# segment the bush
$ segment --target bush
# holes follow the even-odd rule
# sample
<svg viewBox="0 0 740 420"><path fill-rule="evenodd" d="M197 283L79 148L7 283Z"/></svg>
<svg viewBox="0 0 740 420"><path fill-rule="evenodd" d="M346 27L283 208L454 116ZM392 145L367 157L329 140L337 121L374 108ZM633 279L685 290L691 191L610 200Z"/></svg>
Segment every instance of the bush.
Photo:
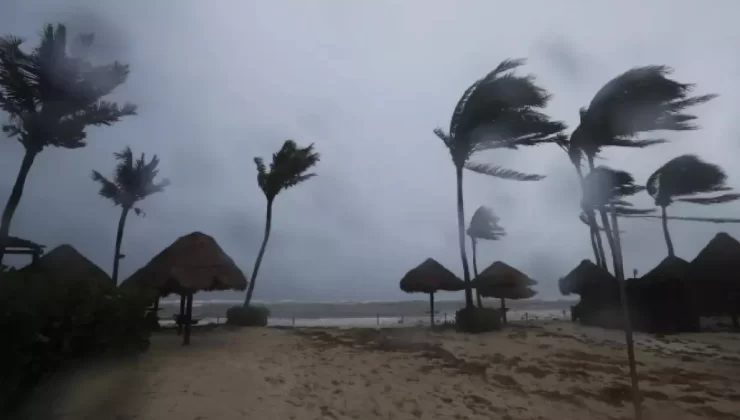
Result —
<svg viewBox="0 0 740 420"><path fill-rule="evenodd" d="M22 271L0 273L0 330L3 334L0 352L0 416L16 406L33 386L45 375L68 360L114 351L137 351L145 349L149 342L149 329L145 323L146 308L151 301L150 296L137 290L122 290L95 280L81 279L61 280Z"/></svg>
<svg viewBox="0 0 740 420"><path fill-rule="evenodd" d="M268 308L261 306L236 306L228 309L226 314L227 316L227 325L244 326L258 326L263 327L267 325L268 319L270 312Z"/></svg>
<svg viewBox="0 0 740 420"><path fill-rule="evenodd" d="M497 309L493 308L484 308L473 307L460 309L456 313L456 326L459 331L473 333L479 333L493 331L501 330L501 324L500 315Z"/></svg>

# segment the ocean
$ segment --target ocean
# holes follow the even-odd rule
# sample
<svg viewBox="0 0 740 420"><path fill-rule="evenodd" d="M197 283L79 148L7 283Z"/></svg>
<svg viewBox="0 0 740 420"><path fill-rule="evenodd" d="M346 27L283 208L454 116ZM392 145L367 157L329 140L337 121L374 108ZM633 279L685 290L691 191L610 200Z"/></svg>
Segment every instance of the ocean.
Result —
<svg viewBox="0 0 740 420"><path fill-rule="evenodd" d="M428 300L408 300L404 301L336 302L307 302L289 301L263 302L255 301L254 304L264 306L270 309L268 324L274 326L357 327L381 326L385 327L398 326L428 325L430 321ZM576 302L568 300L547 301L541 300L507 301L508 320L533 319L570 319L570 307ZM225 322L226 310L231 307L241 305L243 301L231 300L195 300L193 304L193 317L200 320L199 324L216 324ZM439 324L454 320L455 312L464 306L464 302L458 301L441 300L435 302L435 323ZM179 300L167 299L160 302L160 325L174 325L173 316L179 311ZM496 300L484 300L484 306L499 307L500 303Z"/></svg>

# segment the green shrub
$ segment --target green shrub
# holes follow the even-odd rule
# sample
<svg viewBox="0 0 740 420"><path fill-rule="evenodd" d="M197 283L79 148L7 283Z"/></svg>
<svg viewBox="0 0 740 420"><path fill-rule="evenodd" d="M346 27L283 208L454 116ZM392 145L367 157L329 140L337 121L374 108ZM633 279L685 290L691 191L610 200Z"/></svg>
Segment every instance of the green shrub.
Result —
<svg viewBox="0 0 740 420"><path fill-rule="evenodd" d="M460 309L456 313L456 326L459 331L473 333L479 333L493 331L501 330L501 324L500 315L497 309L493 308L484 308L473 307Z"/></svg>
<svg viewBox="0 0 740 420"><path fill-rule="evenodd" d="M145 321L146 308L151 300L151 296L138 290L122 290L95 280L82 279L62 280L22 271L0 273L0 330L3 334L0 352L0 417L15 406L22 398L42 377L68 360L109 352L139 351L145 349L149 342L149 329Z"/></svg>
<svg viewBox="0 0 740 420"><path fill-rule="evenodd" d="M268 319L270 312L268 308L261 306L236 306L228 309L226 314L227 316L227 325L244 326L258 326L263 327L267 325Z"/></svg>

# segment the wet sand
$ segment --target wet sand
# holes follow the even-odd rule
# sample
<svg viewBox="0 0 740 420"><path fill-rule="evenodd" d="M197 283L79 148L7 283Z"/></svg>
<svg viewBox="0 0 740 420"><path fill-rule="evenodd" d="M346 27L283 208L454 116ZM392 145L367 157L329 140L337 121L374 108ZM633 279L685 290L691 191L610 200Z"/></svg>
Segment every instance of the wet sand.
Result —
<svg viewBox="0 0 740 420"><path fill-rule="evenodd" d="M628 371L622 335L617 331L608 331L555 321L514 324L504 331L474 336L458 334L453 331L416 328L368 329L231 329L224 327L196 329L190 348L180 346L179 338L171 332L155 334L150 351L134 360L100 362L58 376L40 389L24 418L77 420L94 419L182 420L251 419L261 420L318 419L512 419L598 420L631 418L632 411ZM638 367L647 420L740 419L740 334L714 333L660 337L636 335Z"/></svg>

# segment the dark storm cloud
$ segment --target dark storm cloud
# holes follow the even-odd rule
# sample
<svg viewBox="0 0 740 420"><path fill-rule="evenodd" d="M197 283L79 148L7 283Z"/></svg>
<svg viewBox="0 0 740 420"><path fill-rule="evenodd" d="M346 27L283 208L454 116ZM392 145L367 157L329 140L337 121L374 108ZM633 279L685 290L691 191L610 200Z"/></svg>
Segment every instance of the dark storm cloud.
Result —
<svg viewBox="0 0 740 420"><path fill-rule="evenodd" d="M275 205L274 228L256 292L257 299L391 299L403 297L396 282L404 272L430 255L460 274L455 213L454 173L447 151L431 130L448 125L453 106L464 89L505 57L530 56L525 68L555 95L548 112L575 127L579 110L607 80L635 65L666 64L675 67L677 79L697 83L700 93L722 93L719 99L698 109L703 131L668 135L677 142L647 150L607 151L602 162L631 171L642 181L660 164L681 153L694 152L729 169L731 184L740 186L740 171L734 163L738 148L739 60L735 51L740 31L732 20L740 7L730 0L713 2L711 9L690 1L625 1L603 8L603 3L578 1L528 3L395 1L353 2L150 2L6 0L0 4L0 28L35 43L42 23L63 21L75 32L96 32L94 60L120 59L132 65L131 78L114 96L140 105L140 114L113 127L90 130L88 147L80 150L45 150L32 169L11 233L54 246L67 241L105 269L110 269L118 210L99 196L89 176L92 168L109 174L114 164L112 153L130 144L135 153L159 154L162 174L174 182L168 190L141 203L147 217L130 217L124 241L123 277L132 272L177 237L198 229L212 235L249 275L262 236L265 201L255 182L254 156L269 157L286 138L315 145L322 154L316 178L279 196ZM542 297L557 297L557 278L591 254L586 227L577 219L579 195L575 173L561 149L546 146L513 152L484 154L475 159L548 176L542 183L516 183L465 174L466 218L480 205L493 205L510 234L503 240L480 245L480 265L501 258L539 280ZM626 268L646 271L665 254L660 225L654 221L623 222ZM672 223L678 255L691 258L722 226ZM21 147L13 140L0 143L0 197L7 197L20 161ZM736 215L736 205L702 208L687 206L674 209L675 214ZM651 203L642 195L637 204Z"/></svg>

